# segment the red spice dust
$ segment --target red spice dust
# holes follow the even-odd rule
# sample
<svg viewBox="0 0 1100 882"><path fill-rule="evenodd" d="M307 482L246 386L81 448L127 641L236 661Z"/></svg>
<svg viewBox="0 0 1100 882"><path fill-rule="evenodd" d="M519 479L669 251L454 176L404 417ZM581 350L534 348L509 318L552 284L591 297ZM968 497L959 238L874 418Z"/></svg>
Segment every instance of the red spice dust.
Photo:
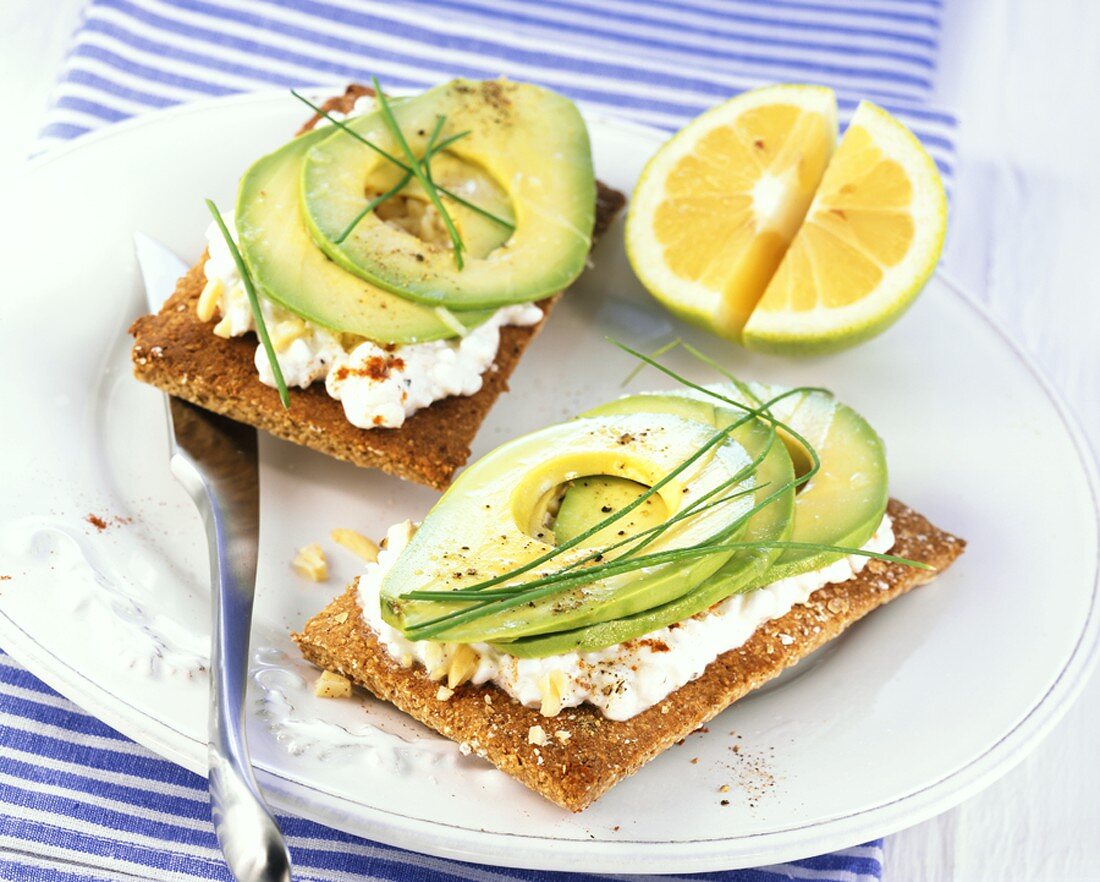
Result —
<svg viewBox="0 0 1100 882"><path fill-rule="evenodd" d="M107 521L101 517L90 512L86 517L85 520L101 532L107 529Z"/></svg>
<svg viewBox="0 0 1100 882"><path fill-rule="evenodd" d="M371 356L361 367L351 368L345 365L338 368L335 372L336 380L342 382L350 376L361 376L376 381L381 381L387 378L392 370L401 370L406 366L402 358L394 356Z"/></svg>

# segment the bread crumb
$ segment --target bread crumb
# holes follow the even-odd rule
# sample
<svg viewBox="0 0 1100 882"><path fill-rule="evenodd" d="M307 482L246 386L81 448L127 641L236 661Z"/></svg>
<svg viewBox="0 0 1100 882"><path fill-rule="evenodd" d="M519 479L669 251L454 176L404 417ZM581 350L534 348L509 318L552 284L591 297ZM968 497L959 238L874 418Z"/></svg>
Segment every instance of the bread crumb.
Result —
<svg viewBox="0 0 1100 882"><path fill-rule="evenodd" d="M730 788L728 784L724 784L719 788L719 792L724 793L725 793L729 792Z"/></svg>
<svg viewBox="0 0 1100 882"><path fill-rule="evenodd" d="M546 732L541 726L536 724L530 727L528 731L528 743L534 745L543 746L548 743L548 737Z"/></svg>
<svg viewBox="0 0 1100 882"><path fill-rule="evenodd" d="M564 730L557 730L554 734L557 739L564 744L568 742L572 738L572 733L568 731Z"/></svg>
<svg viewBox="0 0 1100 882"><path fill-rule="evenodd" d="M454 690L441 685L437 691L436 698L441 701L447 701L453 696Z"/></svg>
<svg viewBox="0 0 1100 882"><path fill-rule="evenodd" d="M319 545L315 543L299 549L291 563L293 568L303 576L314 582L323 582L327 580L328 576L327 562L323 551Z"/></svg>
<svg viewBox="0 0 1100 882"><path fill-rule="evenodd" d="M379 546L363 534L353 530L340 528L333 530L331 534L331 539L369 563L376 563L379 552Z"/></svg>
<svg viewBox="0 0 1100 882"><path fill-rule="evenodd" d="M316 697L333 699L340 698L349 698L352 694L352 685L350 680L339 674L329 671L323 671L314 686L314 693Z"/></svg>

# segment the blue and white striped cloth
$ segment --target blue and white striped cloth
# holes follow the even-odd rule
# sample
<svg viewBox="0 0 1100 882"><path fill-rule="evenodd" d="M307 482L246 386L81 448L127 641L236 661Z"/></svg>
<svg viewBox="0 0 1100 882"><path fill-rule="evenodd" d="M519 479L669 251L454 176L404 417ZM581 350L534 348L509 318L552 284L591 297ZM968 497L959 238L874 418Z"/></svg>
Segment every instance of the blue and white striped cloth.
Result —
<svg viewBox="0 0 1100 882"><path fill-rule="evenodd" d="M659 127L676 128L705 108L746 87L773 81L803 81L835 86L843 115L868 96L902 117L925 143L948 179L953 173L955 120L927 103L935 76L941 17L940 0L604 0L596 5L582 0L388 0L92 0L85 9L40 140L43 150L120 119L188 100L246 90L363 81L373 74L394 87L425 87L453 75L492 77L500 74L544 83L590 105ZM143 749L75 707L0 653L0 881L227 880L208 818L205 781ZM282 818L301 880L538 880L566 882L579 876L484 868L413 854L352 837L300 819ZM758 882L786 879L865 882L881 879L882 843L876 842L838 853L756 870L717 874L714 878Z"/></svg>

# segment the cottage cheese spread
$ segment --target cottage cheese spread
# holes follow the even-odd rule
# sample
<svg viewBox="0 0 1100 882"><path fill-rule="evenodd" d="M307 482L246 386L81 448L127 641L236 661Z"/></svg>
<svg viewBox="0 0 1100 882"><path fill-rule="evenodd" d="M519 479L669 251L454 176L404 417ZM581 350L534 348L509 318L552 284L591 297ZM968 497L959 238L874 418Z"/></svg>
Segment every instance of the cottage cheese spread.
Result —
<svg viewBox="0 0 1100 882"><path fill-rule="evenodd" d="M483 375L496 359L502 326L530 326L542 319L542 310L532 303L503 307L486 321L458 339L384 347L367 340L347 349L340 335L299 317L265 298L259 299L266 326L275 344L276 356L287 385L304 388L322 379L330 396L341 402L347 419L359 428L400 427L410 415L442 398L456 395L469 396L481 390ZM240 336L256 330L251 309L233 258L216 225L211 224L206 233L209 256L204 268L207 280L218 280L222 286L217 309L222 317L214 331L223 337ZM275 387L274 375L263 346L256 346L255 362L261 383ZM224 217L230 230L235 229L231 214Z"/></svg>
<svg viewBox="0 0 1100 882"><path fill-rule="evenodd" d="M654 705L701 674L719 655L743 645L763 623L782 617L824 585L853 579L866 565L869 558L852 554L822 569L783 579L753 591L728 598L705 613L622 644L587 653L571 653L534 659L517 659L486 644L472 644L477 666L470 679L476 685L492 682L525 706L546 708L547 693L553 692L552 710L588 703L598 707L608 719L626 720ZM379 590L382 580L412 536L412 526L408 522L392 527L379 557L358 580L359 601L366 621L391 656L407 667L419 662L431 675L441 676L458 650L458 645L409 640L381 618ZM885 554L895 543L891 519L887 515L863 550Z"/></svg>

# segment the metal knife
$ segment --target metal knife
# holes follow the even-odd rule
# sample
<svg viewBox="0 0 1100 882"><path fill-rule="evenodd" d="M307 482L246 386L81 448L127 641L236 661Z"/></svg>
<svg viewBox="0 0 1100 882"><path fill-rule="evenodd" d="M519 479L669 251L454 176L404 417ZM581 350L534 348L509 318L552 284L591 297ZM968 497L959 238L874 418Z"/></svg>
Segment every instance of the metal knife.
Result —
<svg viewBox="0 0 1100 882"><path fill-rule="evenodd" d="M257 437L255 429L201 409L171 396L166 396L170 436L170 464L172 472L189 493L203 518L210 552L212 606L211 691L209 726L209 790L215 831L230 870L237 882L291 882L291 865L287 848L277 825L258 788L251 765L246 738L244 711L258 552L259 500ZM135 235L135 248L150 310L157 313L188 267L164 245L140 233Z"/></svg>

